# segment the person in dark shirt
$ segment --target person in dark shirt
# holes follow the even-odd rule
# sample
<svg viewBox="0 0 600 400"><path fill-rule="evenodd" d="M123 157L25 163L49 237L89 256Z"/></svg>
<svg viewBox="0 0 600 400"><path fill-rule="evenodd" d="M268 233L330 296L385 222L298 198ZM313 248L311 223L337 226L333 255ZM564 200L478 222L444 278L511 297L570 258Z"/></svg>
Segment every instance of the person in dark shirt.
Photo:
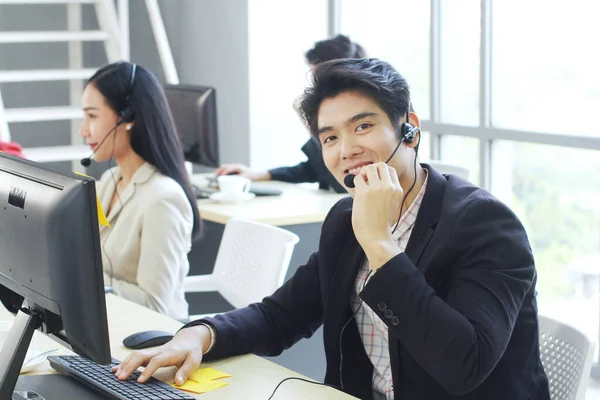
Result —
<svg viewBox="0 0 600 400"><path fill-rule="evenodd" d="M339 184L324 164L321 153L321 145L312 136L301 148L308 160L293 166L284 166L266 170L256 170L242 164L223 164L216 171L217 176L233 174L239 174L254 181L274 180L292 183L318 182L320 189L334 191L338 193L347 193L346 187ZM351 58L366 58L366 53L362 46L350 40L347 36L338 35L333 38L320 41L312 48L305 53L306 60L313 69L322 62L338 59ZM294 102L294 110L298 110L297 102Z"/></svg>

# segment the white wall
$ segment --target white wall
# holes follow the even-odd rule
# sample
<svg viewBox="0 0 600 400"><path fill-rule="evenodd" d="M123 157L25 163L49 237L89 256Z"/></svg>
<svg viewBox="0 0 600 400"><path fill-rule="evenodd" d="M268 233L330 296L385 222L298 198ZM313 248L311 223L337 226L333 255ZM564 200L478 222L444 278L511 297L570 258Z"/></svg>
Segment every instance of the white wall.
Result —
<svg viewBox="0 0 600 400"><path fill-rule="evenodd" d="M180 19L176 21L170 21L170 27L178 23L180 37L178 37L180 61L177 65L181 83L208 85L216 87L220 154L221 162L236 162L249 163L250 134L249 125L248 37L248 15L247 2L240 0L186 0L185 2L179 1Z"/></svg>
<svg viewBox="0 0 600 400"><path fill-rule="evenodd" d="M310 135L292 108L292 101L301 95L309 77L310 68L304 60L304 53L317 41L327 37L327 0L307 0L300 2L269 0L164 0L159 2L181 83L215 86L217 94L220 162L241 162L261 169L294 164L305 159L300 148ZM130 17L131 60L148 68L164 81L155 41L150 27L146 8L142 0L131 0ZM0 6L0 26L2 30L35 28L64 29L66 21L66 8L62 6ZM67 62L66 45L1 45L0 68L65 67ZM68 103L67 86L59 83L36 83L18 86L3 85L6 106L63 105ZM16 139L26 146L57 145L67 144L69 139L68 122L37 124L21 124L11 127ZM84 46L85 66L98 67L107 63L103 44L91 43ZM83 22L85 29L95 28L97 24L93 7L84 5ZM42 53L43 64L34 64Z"/></svg>
<svg viewBox="0 0 600 400"><path fill-rule="evenodd" d="M269 168L295 164L306 159L300 148L309 139L309 133L292 107L293 100L302 94L309 78L310 66L305 62L304 53L318 41L327 37L327 0L307 0L294 2L277 0L248 0L248 15L250 111L250 163L255 168Z"/></svg>

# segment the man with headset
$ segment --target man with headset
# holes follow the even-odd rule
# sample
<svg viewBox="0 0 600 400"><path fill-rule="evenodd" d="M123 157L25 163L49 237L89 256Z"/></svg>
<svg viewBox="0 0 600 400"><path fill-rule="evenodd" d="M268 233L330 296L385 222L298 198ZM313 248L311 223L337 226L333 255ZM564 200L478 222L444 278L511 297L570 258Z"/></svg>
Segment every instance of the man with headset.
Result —
<svg viewBox="0 0 600 400"><path fill-rule="evenodd" d="M278 291L257 304L188 324L170 342L158 349L133 353L114 371L121 380L142 364L147 366L139 381L145 381L159 366L179 365L175 383L181 384L203 359L213 359L248 353L269 356L277 355L324 324L324 341L327 364L325 383L363 399L524 399L549 400L548 382L540 360L535 290L536 274L532 252L523 226L511 210L487 192L455 176L442 174L425 164L417 164L419 120L411 110L409 88L404 78L386 63L372 58L329 61L315 68L312 87L306 90L300 107L314 137L321 143L324 162L339 182L347 186L351 195L335 204L323 224L319 248Z"/></svg>

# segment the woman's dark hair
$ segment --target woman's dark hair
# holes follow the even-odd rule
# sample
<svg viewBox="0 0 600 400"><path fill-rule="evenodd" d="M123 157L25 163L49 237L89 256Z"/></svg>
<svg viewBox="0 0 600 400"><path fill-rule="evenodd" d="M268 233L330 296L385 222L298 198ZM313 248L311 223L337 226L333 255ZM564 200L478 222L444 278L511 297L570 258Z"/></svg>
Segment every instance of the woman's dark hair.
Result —
<svg viewBox="0 0 600 400"><path fill-rule="evenodd" d="M334 97L344 92L358 92L371 98L388 116L394 127L399 128L401 119L411 109L410 92L408 84L404 77L397 72L389 63L373 58L365 58L361 59L342 59L325 62L318 65L312 73L312 83L305 91L300 103L300 113L307 122L313 136L318 139L318 112L321 104L325 99Z"/></svg>
<svg viewBox="0 0 600 400"><path fill-rule="evenodd" d="M182 147L177 134L175 125L161 84L151 72L137 64L134 79L131 85L131 79L133 64L126 62L116 62L101 68L90 78L87 84L93 84L102 95L109 106L118 114L129 107L133 115L133 126L131 130L131 145L134 151L147 162L155 167L163 174L173 179L181 185L192 208L194 220L192 235L193 239L197 239L202 231L200 215L186 170Z"/></svg>
<svg viewBox="0 0 600 400"><path fill-rule="evenodd" d="M336 59L353 58L362 58L366 57L366 53L362 46L357 43L351 41L347 36L341 35L337 35L336 37L316 42L313 48L309 50L305 53L306 60L312 65L317 65L320 63Z"/></svg>

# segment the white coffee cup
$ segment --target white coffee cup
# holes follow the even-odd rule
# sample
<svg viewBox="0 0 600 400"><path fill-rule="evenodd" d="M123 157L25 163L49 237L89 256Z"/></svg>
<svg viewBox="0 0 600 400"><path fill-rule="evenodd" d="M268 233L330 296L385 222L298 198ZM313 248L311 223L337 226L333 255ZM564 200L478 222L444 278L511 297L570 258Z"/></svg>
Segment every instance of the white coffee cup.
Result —
<svg viewBox="0 0 600 400"><path fill-rule="evenodd" d="M231 198L238 198L243 196L248 193L251 187L251 180L241 176L233 175L227 175L225 176L219 176L218 179L219 190L224 197Z"/></svg>

